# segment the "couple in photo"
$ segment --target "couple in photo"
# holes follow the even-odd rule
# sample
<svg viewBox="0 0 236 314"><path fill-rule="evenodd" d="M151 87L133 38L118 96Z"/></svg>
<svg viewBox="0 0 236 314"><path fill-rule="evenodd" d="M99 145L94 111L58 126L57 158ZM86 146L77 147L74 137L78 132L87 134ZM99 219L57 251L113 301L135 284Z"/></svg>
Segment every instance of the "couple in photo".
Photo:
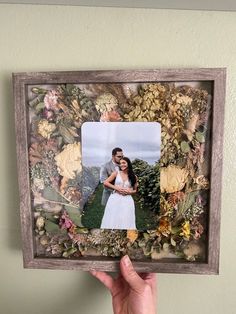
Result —
<svg viewBox="0 0 236 314"><path fill-rule="evenodd" d="M135 206L134 201L132 195L134 195L137 191L138 184L137 179L133 171L131 162L129 158L123 156L123 152L122 149L117 147L112 150L112 159L107 163L101 167L100 178L101 183L103 183L104 187L102 198L102 203L105 207L105 209L101 225L101 229L136 229L135 216Z"/></svg>

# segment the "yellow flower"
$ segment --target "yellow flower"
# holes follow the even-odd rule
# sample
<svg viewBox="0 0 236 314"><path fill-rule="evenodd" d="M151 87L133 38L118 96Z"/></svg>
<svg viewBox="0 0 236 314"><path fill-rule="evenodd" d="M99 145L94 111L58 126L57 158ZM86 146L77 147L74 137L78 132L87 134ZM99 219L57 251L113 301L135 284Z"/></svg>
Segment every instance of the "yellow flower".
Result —
<svg viewBox="0 0 236 314"><path fill-rule="evenodd" d="M190 225L189 221L186 221L182 226L182 232L179 234L182 236L188 240L189 240L190 236Z"/></svg>
<svg viewBox="0 0 236 314"><path fill-rule="evenodd" d="M43 137L47 139L49 139L51 135L52 132L56 129L56 125L53 123L49 123L47 120L43 119L44 120L40 120L40 122L38 124L38 133Z"/></svg>
<svg viewBox="0 0 236 314"><path fill-rule="evenodd" d="M185 169L174 165L168 165L170 166L161 168L160 177L160 183L161 193L167 192L168 193L173 193L182 190L186 183L189 172Z"/></svg>
<svg viewBox="0 0 236 314"><path fill-rule="evenodd" d="M180 93L179 92L176 96L176 103L178 104L185 105L189 105L187 106L191 105L192 101L192 100L193 99L188 96L186 96Z"/></svg>
<svg viewBox="0 0 236 314"><path fill-rule="evenodd" d="M127 230L127 237L130 241L132 244L138 237L138 231L136 230Z"/></svg>

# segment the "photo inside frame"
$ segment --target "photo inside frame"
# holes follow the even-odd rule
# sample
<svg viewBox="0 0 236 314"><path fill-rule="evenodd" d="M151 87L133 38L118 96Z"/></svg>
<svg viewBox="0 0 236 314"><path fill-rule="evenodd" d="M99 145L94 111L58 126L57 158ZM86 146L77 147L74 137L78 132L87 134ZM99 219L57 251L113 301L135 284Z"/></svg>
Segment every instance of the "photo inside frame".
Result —
<svg viewBox="0 0 236 314"><path fill-rule="evenodd" d="M83 225L87 228L146 230L155 229L160 208L160 167L161 131L161 125L156 122L85 122L82 127L81 138L83 177L83 182L81 208L83 208L82 221ZM132 183L132 175L135 179ZM120 159L123 155L124 159ZM107 186L108 182L111 186Z"/></svg>

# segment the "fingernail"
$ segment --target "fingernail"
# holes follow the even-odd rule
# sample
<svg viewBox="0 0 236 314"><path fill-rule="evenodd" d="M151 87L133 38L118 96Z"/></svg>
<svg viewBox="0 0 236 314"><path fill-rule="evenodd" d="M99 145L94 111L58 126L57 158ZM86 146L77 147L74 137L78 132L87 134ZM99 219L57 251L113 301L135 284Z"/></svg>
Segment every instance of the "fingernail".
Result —
<svg viewBox="0 0 236 314"><path fill-rule="evenodd" d="M91 270L90 272L92 275L96 275L97 272L95 270Z"/></svg>
<svg viewBox="0 0 236 314"><path fill-rule="evenodd" d="M131 262L129 256L127 255L125 255L123 259L123 261L126 267L130 266Z"/></svg>

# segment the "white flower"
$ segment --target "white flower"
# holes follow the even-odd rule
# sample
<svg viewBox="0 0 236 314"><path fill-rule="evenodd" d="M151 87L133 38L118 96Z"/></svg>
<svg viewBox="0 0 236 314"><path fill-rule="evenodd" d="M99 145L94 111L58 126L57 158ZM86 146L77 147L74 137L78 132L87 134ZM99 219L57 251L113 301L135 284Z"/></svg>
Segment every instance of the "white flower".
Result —
<svg viewBox="0 0 236 314"><path fill-rule="evenodd" d="M33 184L36 185L34 186L40 190L43 190L45 186L44 183L43 179L42 178L38 179L40 178L34 178Z"/></svg>
<svg viewBox="0 0 236 314"><path fill-rule="evenodd" d="M45 224L45 218L41 216L39 217L38 217L36 221L36 225L39 230L43 228Z"/></svg>

